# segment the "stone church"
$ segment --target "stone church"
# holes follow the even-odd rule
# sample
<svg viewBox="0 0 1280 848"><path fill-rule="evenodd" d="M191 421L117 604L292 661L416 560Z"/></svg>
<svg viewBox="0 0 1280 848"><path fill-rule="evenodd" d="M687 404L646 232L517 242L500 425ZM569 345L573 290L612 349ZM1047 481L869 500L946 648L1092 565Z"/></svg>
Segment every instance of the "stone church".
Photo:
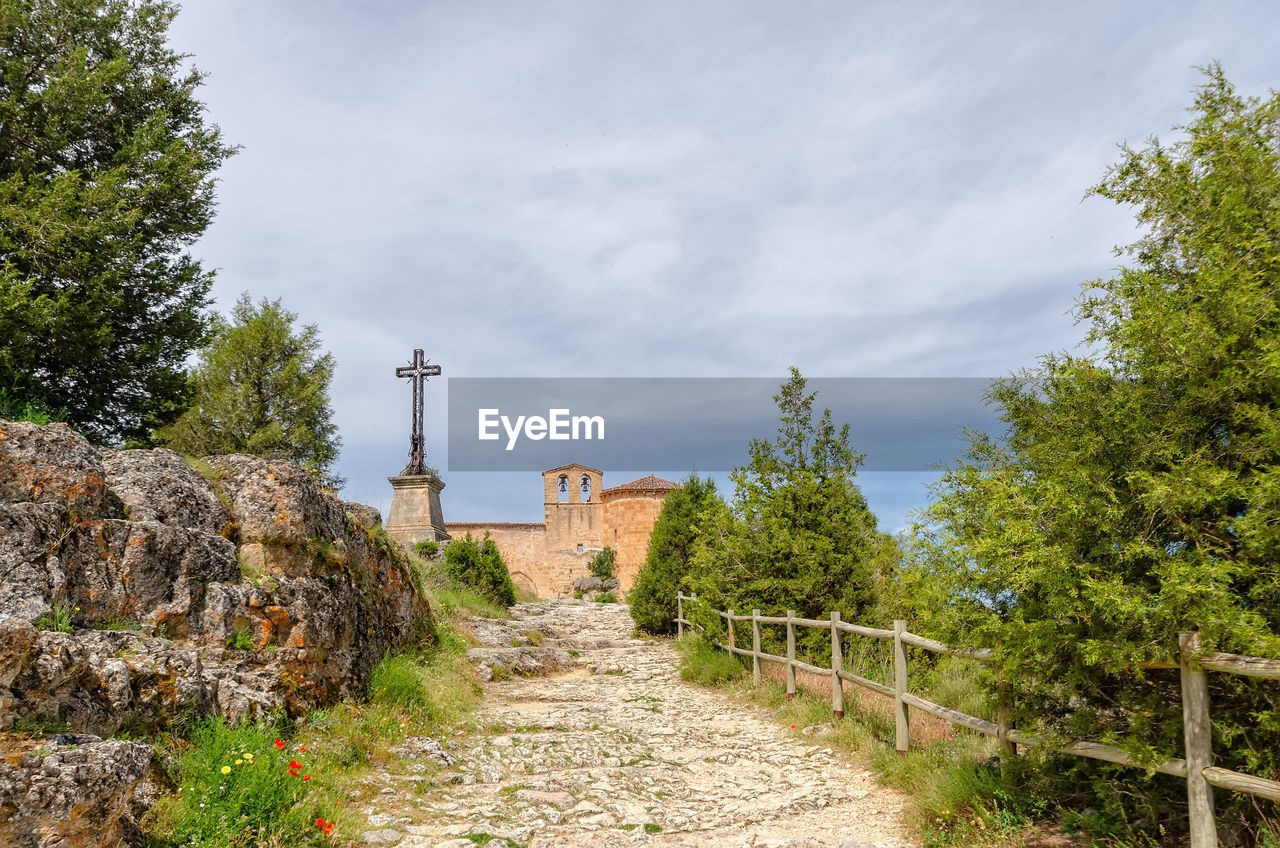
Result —
<svg viewBox="0 0 1280 848"><path fill-rule="evenodd" d="M489 532L507 563L514 582L543 598L572 596L574 580L590 575L587 566L592 557L607 545L617 552L616 572L622 593L630 589L646 556L650 534L666 495L678 485L651 475L605 489L602 470L573 463L544 471L544 523L482 522L445 522L445 530L454 540L470 533L476 539Z"/></svg>

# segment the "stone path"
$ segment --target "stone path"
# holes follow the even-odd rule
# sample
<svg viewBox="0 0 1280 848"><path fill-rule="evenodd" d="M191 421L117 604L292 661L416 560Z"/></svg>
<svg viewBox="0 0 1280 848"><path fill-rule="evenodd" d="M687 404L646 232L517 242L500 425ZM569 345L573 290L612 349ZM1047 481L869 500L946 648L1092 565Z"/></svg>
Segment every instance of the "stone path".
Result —
<svg viewBox="0 0 1280 848"><path fill-rule="evenodd" d="M424 791L394 813L372 814L367 842L410 848L469 848L468 834L490 834L529 846L788 846L792 848L898 848L911 844L900 824L902 798L876 785L868 772L831 751L799 740L752 707L679 680L676 655L669 642L631 639L631 620L624 605L555 601L517 606L510 622L475 621L476 636L493 650L475 652L488 664L566 664L546 677L515 677L488 683L480 721L498 732L456 752L456 762L436 778L450 784Z"/></svg>

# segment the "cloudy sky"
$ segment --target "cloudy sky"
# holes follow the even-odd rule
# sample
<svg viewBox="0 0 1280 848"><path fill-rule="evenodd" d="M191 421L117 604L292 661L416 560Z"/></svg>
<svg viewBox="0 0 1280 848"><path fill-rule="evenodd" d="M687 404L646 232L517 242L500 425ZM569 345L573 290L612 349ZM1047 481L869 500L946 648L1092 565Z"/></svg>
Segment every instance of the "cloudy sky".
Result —
<svg viewBox="0 0 1280 848"><path fill-rule="evenodd" d="M392 374L419 346L454 377L784 377L790 364L812 377L991 377L1030 365L1043 353L1073 347L1083 334L1069 313L1081 281L1109 274L1118 261L1111 248L1133 239L1130 212L1083 194L1117 158L1117 143L1173 136L1201 76L1195 67L1217 59L1242 91L1260 95L1280 85L1280 6L1269 2L1193 3L515 2L495 3L188 0L172 31L172 42L210 76L202 93L211 117L242 150L220 172L218 219L194 252L219 272L214 294L225 311L241 291L281 300L306 323L316 323L339 365L331 395L345 446L338 470L350 479L345 497L385 507L408 446L409 388ZM541 482L531 475L444 471L447 520L541 520ZM887 530L925 500L921 474L876 473L863 476L864 489ZM445 383L428 386L428 458L445 465ZM652 471L675 476L689 469L607 469L606 486Z"/></svg>

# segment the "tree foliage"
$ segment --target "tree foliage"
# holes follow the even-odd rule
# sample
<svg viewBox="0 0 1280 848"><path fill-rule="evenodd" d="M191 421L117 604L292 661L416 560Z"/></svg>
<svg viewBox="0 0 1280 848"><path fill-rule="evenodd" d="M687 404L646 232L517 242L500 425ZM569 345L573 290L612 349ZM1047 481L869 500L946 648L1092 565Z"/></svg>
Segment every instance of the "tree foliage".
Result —
<svg viewBox="0 0 1280 848"><path fill-rule="evenodd" d="M874 606L880 572L890 543L876 528L876 521L854 479L863 457L851 447L849 425L834 426L829 409L814 417L815 393L806 391L806 380L792 367L791 376L774 398L781 416L775 440L753 439L749 446L750 461L730 474L736 492L732 504L713 503L700 524L700 538L693 557L693 582L699 596L719 608L760 609L770 615L790 608L807 617L820 617L839 609L850 621Z"/></svg>
<svg viewBox="0 0 1280 848"><path fill-rule="evenodd" d="M592 557L588 564L588 571L594 576L603 580L613 578L615 574L616 560L616 550L607 546Z"/></svg>
<svg viewBox="0 0 1280 848"><path fill-rule="evenodd" d="M232 308L230 322L215 318L215 334L210 344L201 351L200 361L191 375L192 405L175 423L156 433L162 443L188 455L244 453L290 460L318 473L325 474L336 459L340 442L332 418L329 394L334 365L331 354L321 352L319 333L315 324L293 329L297 316L282 307L280 301L262 300L255 306L246 292Z"/></svg>
<svg viewBox="0 0 1280 848"><path fill-rule="evenodd" d="M1152 139L1143 149L1127 148L1093 193L1133 208L1144 231L1114 278L1087 283L1077 306L1095 355L1045 357L1038 368L995 385L990 393L1010 429L1003 440L975 439L965 460L947 472L917 534L922 556L910 579L921 599L919 613L939 635L998 649L1027 724L1042 714L1064 735L1113 741L1147 757L1180 756L1181 717L1175 673L1130 671L1140 661L1172 658L1180 631L1199 630L1208 649L1280 657L1280 300L1280 94L1261 100L1241 97L1215 65L1198 91L1184 137L1167 147ZM1276 685L1211 674L1215 751L1220 765L1261 773L1280 774L1280 695ZM1095 784L1105 803L1175 831L1182 820L1177 782L1135 786L1132 771ZM1218 804L1249 817L1248 800L1223 793Z"/></svg>
<svg viewBox="0 0 1280 848"><path fill-rule="evenodd" d="M203 104L194 96L204 77L167 46L164 38L178 7L162 0L3 0L0 4L0 383L16 400L51 410L66 410L70 422L99 440L139 439L181 410L184 400L183 362L206 336L208 293L212 277L186 250L209 226L214 208L213 173L231 152L216 126L205 122Z"/></svg>
<svg viewBox="0 0 1280 848"><path fill-rule="evenodd" d="M714 480L700 477L695 473L686 478L679 487L666 495L650 536L646 557L627 596L631 615L638 629L653 634L670 634L676 631L674 620L677 610L676 591L693 591L689 571L690 563L697 537L696 526L704 514L719 501Z"/></svg>
<svg viewBox="0 0 1280 848"><path fill-rule="evenodd" d="M510 607L516 603L515 588L506 565L495 543L487 532L479 543L468 533L464 538L452 540L445 548L444 572L452 579L477 591L502 606Z"/></svg>

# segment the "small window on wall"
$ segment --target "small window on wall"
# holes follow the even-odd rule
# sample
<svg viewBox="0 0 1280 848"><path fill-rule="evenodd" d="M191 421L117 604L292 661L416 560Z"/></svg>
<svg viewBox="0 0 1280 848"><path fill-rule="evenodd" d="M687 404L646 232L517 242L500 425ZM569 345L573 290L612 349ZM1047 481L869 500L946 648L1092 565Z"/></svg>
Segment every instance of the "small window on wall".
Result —
<svg viewBox="0 0 1280 848"><path fill-rule="evenodd" d="M584 550L584 545L582 544L578 544L577 547L577 552L581 554Z"/></svg>

